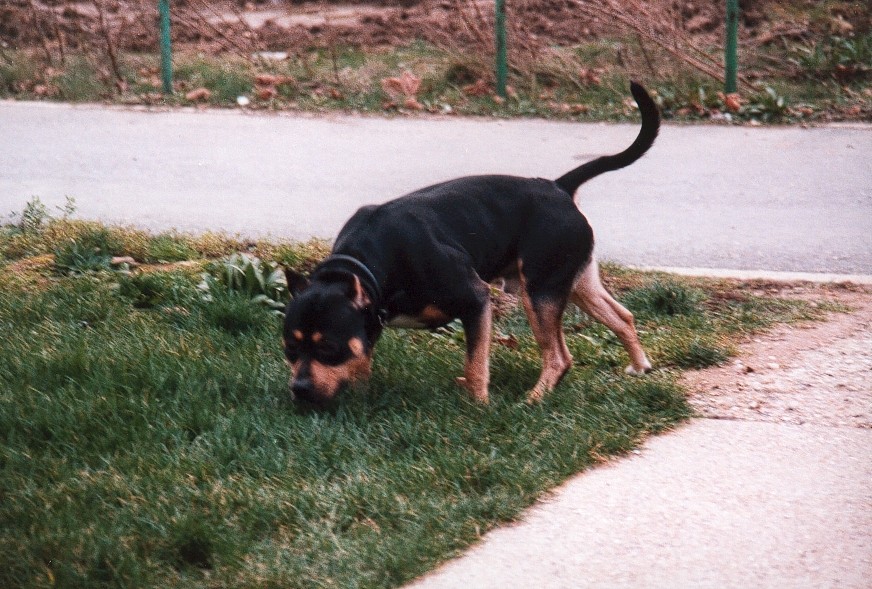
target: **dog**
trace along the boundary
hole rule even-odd
[[[615,332],[631,359],[625,372],[642,375],[653,368],[639,341],[632,314],[609,294],[602,284],[593,251],[595,234],[573,199],[578,187],[595,176],[628,166],[644,155],[656,140],[660,123],[658,108],[644,88],[633,81],[631,91],[641,112],[641,130],[632,145],[621,153],[594,159],[553,180],[496,175],[463,177],[427,187],[388,202],[360,208],[340,230],[331,253],[308,277],[286,268],[287,287],[293,296],[286,309],[283,331],[284,354],[292,372],[290,387],[295,400],[321,406],[335,398],[343,385],[370,375],[374,347],[385,327],[436,328],[458,318],[465,330],[466,350],[464,375],[456,379],[479,404],[489,400],[489,355],[492,321],[490,284],[501,279],[516,284],[542,358],[541,375],[526,397],[533,404],[554,388],[573,363],[564,339],[561,319],[570,301]]]

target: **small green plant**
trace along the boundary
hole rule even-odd
[[[788,118],[790,111],[786,98],[771,87],[767,86],[763,93],[753,98],[751,102],[740,109],[739,114],[747,118],[755,119],[764,122],[775,122],[784,120]]]
[[[54,251],[55,259],[55,266],[59,273],[66,274],[78,274],[103,270],[109,270],[111,266],[110,262],[115,249],[110,233],[106,228],[89,228],[78,236],[61,243]]]
[[[287,297],[287,287],[282,269],[277,265],[243,253],[236,253],[218,263],[214,264],[210,272],[204,275],[200,288],[206,292],[207,298],[214,298],[218,294],[230,292],[245,295],[252,301],[279,312],[284,308]]]
[[[789,61],[800,69],[800,75],[810,79],[817,80],[830,77],[842,83],[866,79],[872,72],[872,32],[862,36],[854,37],[833,36],[825,41],[795,47]]]

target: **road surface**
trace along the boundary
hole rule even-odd
[[[494,120],[447,118],[378,118],[332,115],[323,117],[219,110],[177,110],[165,111],[0,101],[0,215],[21,210],[33,196],[52,206],[63,204],[66,196],[75,197],[79,217],[133,225],[157,231],[174,228],[185,231],[220,230],[252,237],[268,235],[278,238],[332,237],[360,204],[382,202],[433,182],[474,173],[502,173],[554,178],[585,160],[624,149],[639,130],[636,124],[611,125],[533,120]],[[579,205],[595,227],[599,257],[631,265],[860,274],[872,272],[872,126],[827,127],[814,129],[665,125],[650,154],[629,168],[596,178],[580,190]]]

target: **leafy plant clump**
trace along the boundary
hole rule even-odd
[[[283,270],[278,265],[244,253],[236,253],[221,261],[211,265],[210,271],[204,275],[201,287],[210,301],[227,293],[235,293],[247,296],[252,302],[264,305],[278,312],[282,311],[287,303],[288,291]]]

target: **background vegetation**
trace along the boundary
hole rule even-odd
[[[352,8],[321,2],[287,2],[264,5],[194,0],[173,3],[175,94],[162,95],[157,56],[156,3],[139,0],[92,0],[88,2],[11,0],[0,8],[0,96],[75,101],[105,100],[139,104],[206,104],[246,108],[456,114],[557,117],[584,120],[619,119],[631,114],[632,106],[627,100],[627,79],[636,77],[656,93],[666,119],[775,122],[846,120],[872,120],[872,7],[863,1],[747,0],[741,3],[739,93],[722,94],[723,2],[609,0],[604,2],[524,0],[509,3],[510,90],[506,99],[494,95],[492,3],[466,0],[358,3]]]

